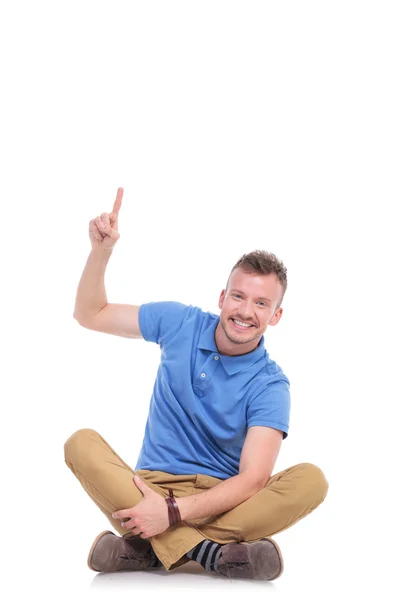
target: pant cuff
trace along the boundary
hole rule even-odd
[[[205,539],[199,532],[194,532],[183,541],[178,547],[167,553],[163,551],[162,547],[158,548],[156,542],[152,543],[153,549],[159,559],[167,570],[173,570],[182,565],[192,560],[185,556],[188,551]]]

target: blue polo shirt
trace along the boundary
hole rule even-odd
[[[270,359],[264,347],[264,335],[256,349],[249,353],[237,356],[220,355],[216,347],[214,335],[220,317],[195,306],[171,301],[143,303],[139,309],[139,327],[144,340],[160,344],[161,359],[154,386],[142,446],[135,469],[158,470],[173,474],[203,474],[226,479],[239,473],[240,456],[248,428],[254,425],[271,427],[282,431],[284,440],[288,435],[290,408],[290,383],[278,365]]]

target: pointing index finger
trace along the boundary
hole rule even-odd
[[[123,194],[123,188],[121,187],[119,187],[117,191],[117,193],[116,198],[114,203],[112,212],[114,213],[117,218],[118,216],[118,214],[121,207]]]

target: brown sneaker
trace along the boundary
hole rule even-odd
[[[230,543],[223,545],[221,555],[218,561],[218,572],[231,578],[233,577],[260,580],[272,580],[277,578],[283,573],[283,559],[279,548],[276,542],[269,538],[263,538],[256,542],[250,542]]]
[[[139,536],[124,537],[120,537],[109,531],[104,531],[97,536],[93,543],[89,553],[87,563],[89,568],[98,572],[106,572],[142,570],[147,569],[151,566],[154,556],[150,541]]]

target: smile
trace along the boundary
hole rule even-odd
[[[243,322],[238,320],[230,319],[231,320],[233,325],[237,330],[244,331],[254,326],[251,324],[246,324]]]

